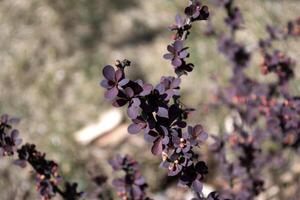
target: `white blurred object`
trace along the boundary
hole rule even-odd
[[[127,136],[127,130],[128,124],[122,124],[120,125],[108,133],[107,134],[103,134],[100,138],[95,141],[95,144],[99,147],[103,148],[108,147],[113,147],[121,143]],[[143,145],[143,142],[142,143]]]
[[[181,200],[191,200],[196,195],[190,189],[186,188],[185,189],[178,186],[174,186],[174,187],[169,188],[163,192],[157,193],[153,195],[153,198],[157,200],[166,200],[170,199]],[[212,186],[205,184],[203,184],[203,191],[202,191],[205,197],[207,197],[211,192],[215,191]]]
[[[204,196],[207,197],[210,193],[214,191],[213,187],[209,186],[211,185],[203,184],[203,189],[202,191]],[[194,193],[190,191],[191,192],[188,192],[185,198],[185,200],[190,200],[194,197],[195,197]]]
[[[224,126],[227,133],[232,133],[234,130],[234,123],[236,123],[238,125],[242,125],[242,120],[239,113],[235,112],[233,112],[225,118],[224,122]]]
[[[115,128],[122,122],[123,117],[122,112],[116,109],[112,109],[107,112],[103,113],[99,118],[99,120],[97,123],[91,124],[82,129],[75,133],[75,140],[80,143],[85,145],[90,143],[102,135],[111,131]]]
[[[233,124],[234,122],[232,117],[231,116],[227,116],[224,121],[225,129],[227,132],[228,133],[234,132],[233,131],[234,129]]]

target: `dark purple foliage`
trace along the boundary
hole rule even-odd
[[[207,20],[209,16],[209,14],[208,7],[204,5],[201,4],[200,1],[190,1],[190,2],[189,6],[185,9],[185,14],[189,17],[190,17],[192,21],[201,20]]]
[[[137,162],[131,157],[129,155],[123,156],[118,155],[113,159],[109,160],[109,164],[112,166],[113,170],[118,171],[122,170],[125,174],[124,177],[115,179],[113,181],[113,185],[116,189],[118,195],[121,199],[140,200],[151,200],[146,194],[146,189],[148,186],[144,178],[139,170],[139,166]]]
[[[293,60],[289,57],[285,56],[282,52],[278,51],[274,51],[274,53],[272,54],[264,53],[264,61],[261,67],[261,70],[263,74],[267,74],[271,72],[275,72],[278,77],[279,84],[284,84],[294,77],[294,73],[293,69],[295,65],[295,61]]]
[[[285,157],[286,152],[300,155],[300,97],[292,93],[289,87],[289,83],[295,76],[295,61],[285,53],[280,50],[273,48],[273,42],[285,40],[300,35],[300,18],[288,22],[284,28],[270,25],[266,26],[267,38],[258,41],[257,48],[251,49],[235,38],[236,32],[241,29],[244,21],[240,8],[234,5],[234,0],[215,0],[215,2],[225,10],[226,15],[224,22],[229,28],[230,34],[217,31],[210,20],[208,24],[208,29],[204,34],[218,38],[218,49],[228,60],[232,66],[232,74],[228,85],[219,89],[217,96],[217,102],[227,108],[232,114],[231,130],[227,130],[220,136],[210,135],[214,141],[209,149],[215,158],[221,182],[220,192],[211,192],[206,198],[203,193],[203,182],[211,169],[202,159],[198,150],[208,140],[209,136],[200,123],[193,126],[187,123],[189,114],[195,110],[187,107],[181,102],[180,89],[182,75],[186,75],[193,70],[194,65],[186,60],[190,57],[184,42],[188,37],[194,22],[208,19],[209,15],[208,7],[197,0],[190,0],[184,11],[184,16],[176,15],[175,23],[168,28],[175,32],[172,43],[167,46],[168,52],[163,57],[170,61],[177,76],[163,76],[158,84],[153,85],[140,80],[127,80],[125,71],[131,64],[129,60],[116,61],[114,66],[108,65],[103,68],[103,79],[100,84],[106,91],[104,96],[116,107],[121,107],[127,105],[127,114],[131,121],[127,131],[131,134],[142,133],[145,140],[151,144],[151,150],[152,154],[161,158],[160,167],[165,168],[169,176],[177,177],[179,185],[192,189],[197,196],[191,200],[254,200],[266,189],[266,184],[275,185],[279,183],[268,183],[265,177],[272,177],[274,171],[281,172],[288,168],[289,158]],[[48,200],[58,196],[66,200],[76,200],[83,197],[83,192],[77,192],[78,184],[66,182],[64,190],[59,188],[63,181],[58,172],[58,164],[51,160],[46,159],[46,154],[37,150],[36,145],[27,143],[19,147],[23,141],[19,138],[19,131],[12,126],[16,119],[3,115],[0,119],[0,157],[17,155],[18,159],[13,162],[21,167],[31,166],[35,174],[36,188],[43,199]],[[150,200],[146,193],[148,186],[139,169],[138,164],[131,156],[118,156],[108,161],[114,171],[122,171],[126,174],[122,177],[114,179],[113,184],[121,200]],[[248,76],[245,69],[250,66],[251,58],[255,50],[259,50],[263,59],[260,69],[263,75],[274,73],[278,79],[263,82]],[[98,176],[92,179],[100,188],[106,181],[107,176]],[[97,198],[101,199],[106,196],[97,192]]]
[[[233,117],[232,131],[219,137],[214,137],[215,142],[210,149],[218,161],[218,165],[224,180],[228,185],[222,187],[224,191],[220,191],[221,196],[232,199],[250,200],[254,199],[264,191],[266,181],[262,175],[271,169],[278,169],[283,168],[286,158],[279,158],[285,150],[289,148],[294,150],[298,154],[300,142],[298,134],[298,130],[300,119],[298,96],[293,96],[288,89],[288,85],[291,79],[294,78],[294,71],[295,61],[279,50],[272,50],[272,43],[275,41],[280,41],[296,34],[289,34],[289,28],[281,29],[274,26],[267,26],[268,38],[260,40],[258,43],[263,59],[263,63],[260,67],[263,74],[274,73],[278,78],[276,81],[264,82],[259,81],[247,75],[244,68],[249,65],[251,52],[246,50],[246,46],[235,39],[235,33],[240,28],[243,21],[239,8],[235,7],[232,0],[228,0],[224,1],[218,0],[218,4],[224,8],[227,14],[225,21],[230,28],[231,32],[229,35],[222,33],[218,33],[214,30],[219,39],[219,49],[228,59],[232,65],[232,76],[230,79],[230,84],[227,88],[220,87],[218,97],[219,103],[227,107],[232,113],[233,111],[238,115]],[[287,26],[294,30],[294,26],[298,20],[290,22]],[[272,143],[276,148],[265,147],[264,143]]]
[[[18,121],[17,119],[11,118],[7,115],[2,115],[0,119],[0,144],[1,156],[12,156],[17,153],[18,159],[13,163],[21,167],[26,167],[27,164],[31,165],[34,170],[36,174],[36,188],[39,192],[43,200],[47,200],[50,199],[58,194],[64,199],[69,200],[77,200],[82,196],[83,192],[77,192],[77,183],[70,183],[66,182],[66,186],[65,190],[62,190],[58,187],[62,180],[58,173],[58,165],[54,161],[45,159],[46,154],[40,152],[36,150],[36,146],[33,144],[27,144],[23,145],[18,149],[17,147],[23,142],[19,137],[19,131],[12,128],[12,123]]]
[[[119,84],[122,85],[126,84],[128,80],[124,79],[123,80],[124,74],[122,68],[115,70],[114,69],[112,66],[108,65],[109,66],[105,66],[103,70],[103,75],[106,79],[102,81],[101,82],[101,86],[107,89],[106,94],[105,92],[105,97],[110,100],[114,99],[118,94],[118,88]],[[122,83],[121,81],[122,79]]]
[[[172,65],[176,68],[182,65],[182,59],[185,59],[189,55],[187,51],[185,50],[188,49],[183,47],[183,42],[181,41],[175,41],[172,45],[168,45],[167,50],[168,48],[169,53],[164,55],[164,58],[172,61]]]
[[[170,77],[162,77],[160,82],[157,86],[153,87],[149,84],[144,84],[140,81],[130,81],[126,84],[118,87],[119,92],[116,99],[121,98],[123,93],[130,89],[133,91],[135,87],[140,87],[139,91],[131,94],[127,101],[129,104],[127,115],[132,119],[132,123],[128,128],[128,132],[132,134],[136,134],[143,131],[146,141],[151,142],[152,144],[151,152],[155,155],[163,156],[163,161],[161,166],[167,169],[170,176],[188,177],[186,175],[187,171],[192,171],[193,174],[190,179],[182,182],[186,185],[192,186],[193,182],[203,178],[206,173],[202,173],[195,168],[196,164],[197,156],[192,149],[200,145],[207,139],[208,135],[204,131],[201,125],[196,125],[195,127],[189,126],[187,127],[186,121],[189,112],[188,109],[183,108],[179,101],[180,96],[179,91],[181,79],[180,78]]]
[[[243,69],[249,65],[251,54],[246,50],[244,45],[236,43],[233,39],[234,38],[227,37],[223,35],[219,38],[218,44],[220,52],[222,52],[234,66],[234,72],[237,72]]]
[[[209,14],[207,6],[202,5],[199,1],[190,1],[189,5],[185,10],[186,17],[177,15],[175,19],[176,23],[169,28],[176,32],[173,43],[167,46],[169,53],[165,54],[164,58],[170,60],[178,77],[162,77],[160,83],[155,86],[144,83],[140,80],[135,81],[131,80],[127,80],[124,72],[125,66],[120,62],[116,65],[116,69],[106,66],[103,71],[103,75],[107,80],[102,81],[101,85],[107,90],[106,93],[112,93],[115,95],[105,95],[107,99],[113,101],[113,105],[118,106],[123,106],[128,102],[128,108],[127,113],[132,122],[127,131],[132,134],[143,132],[145,140],[152,143],[151,152],[155,155],[161,156],[163,160],[160,167],[167,168],[169,176],[178,176],[180,183],[193,188],[198,196],[202,196],[202,191],[201,182],[208,171],[206,164],[202,161],[197,160],[199,156],[193,150],[203,144],[208,137],[207,133],[203,129],[201,125],[191,126],[187,126],[186,120],[191,109],[185,107],[181,104],[179,91],[181,81],[180,76],[193,70],[193,64],[185,62],[189,55],[187,49],[184,45],[184,41],[187,37],[194,21],[207,20]],[[117,71],[123,72],[119,79],[114,77]],[[107,76],[108,67],[111,72],[111,77]],[[125,183],[119,181],[121,190]],[[120,165],[115,165],[115,160],[111,165],[115,168]],[[110,79],[111,84],[103,84],[109,82]],[[124,82],[126,84],[119,84]]]
[[[207,20],[209,16],[209,11],[207,6],[201,4],[201,2],[197,0],[189,0],[189,6],[185,8],[185,17],[179,16],[181,15],[176,15],[175,20],[175,24],[170,26],[170,30],[176,32],[173,38],[174,42],[167,47],[168,53],[164,55],[165,59],[171,60],[171,62],[174,67],[175,73],[179,76],[186,74],[192,71],[194,66],[192,63],[188,63],[185,59],[189,57],[189,54],[184,47],[184,41],[190,33],[190,29],[192,28],[192,23],[198,21]]]
[[[285,34],[288,36],[299,36],[300,34],[300,18],[299,16],[296,20],[292,20],[287,23],[287,26],[285,30]]]
[[[237,6],[234,5],[234,0],[214,0],[215,3],[219,6],[223,7],[226,13],[226,16],[224,20],[227,26],[231,29],[231,33],[234,34],[235,31],[239,29],[240,29],[244,22],[244,20],[242,14],[240,10]]]
[[[51,160],[47,160],[44,153],[37,151],[35,145],[31,144],[24,144],[21,148],[17,150],[19,159],[14,162],[22,167],[26,167],[26,163],[30,164],[36,173],[36,187],[42,197],[46,200],[50,199],[58,194],[65,199],[71,200],[75,200],[80,198],[84,194],[81,192],[77,192],[77,183],[70,183],[66,182],[65,190],[60,190],[59,185],[61,182],[61,178],[58,173],[58,166],[55,162]]]
[[[15,129],[12,129],[12,123],[17,120],[12,118],[11,118],[7,115],[2,115],[0,118],[0,157],[7,156],[13,156],[16,151],[18,146],[22,143],[22,139],[19,138],[19,131]]]

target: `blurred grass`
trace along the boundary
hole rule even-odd
[[[171,40],[171,36],[166,27],[173,22],[174,15],[184,9],[185,1],[149,1],[127,0],[126,2],[119,0],[26,0],[2,0],[0,4],[0,92],[0,113],[8,113],[19,117],[23,120],[19,126],[25,141],[36,143],[41,151],[47,152],[49,158],[54,159],[61,165],[62,174],[71,180],[79,181],[82,187],[89,186],[87,172],[83,169],[89,165],[91,153],[97,147],[91,146],[82,148],[75,143],[72,135],[75,131],[97,119],[99,114],[110,106],[103,98],[103,90],[97,85],[101,77],[101,69],[104,64],[113,63],[115,59],[127,58],[133,61],[133,66],[128,75],[133,78],[142,78],[152,83],[157,83],[162,75],[174,75],[170,66],[162,57],[166,50],[166,46]],[[194,72],[183,80],[183,101],[188,105],[195,106],[200,110],[191,121],[201,121],[210,132],[218,132],[222,130],[222,120],[225,114],[212,112],[208,113],[201,113],[202,105],[208,102],[218,83],[224,84],[230,75],[228,63],[216,50],[216,41],[210,38],[206,38],[201,34],[205,28],[205,22],[196,25],[188,42],[192,54],[190,60],[195,63]],[[246,21],[245,29],[238,33],[237,38],[252,47],[258,39],[265,36],[265,24],[284,25],[287,20],[297,17],[300,12],[300,1],[294,0],[254,0],[250,1],[238,0],[237,4],[241,7]],[[290,56],[296,59],[300,56],[298,41],[291,40],[279,47],[288,50]],[[220,30],[224,30],[222,23],[224,12],[213,6],[210,6],[214,22]],[[253,75],[260,78],[257,67],[252,67],[248,70]],[[295,81],[293,87],[296,93],[300,93],[299,81]],[[252,62],[254,66],[260,61],[256,54]],[[8,186],[3,180],[0,185],[1,191]],[[92,160],[97,164],[102,165],[106,160]],[[1,174],[7,171],[7,164],[3,164]],[[218,78],[218,82],[211,80],[211,74]],[[16,172],[20,169],[12,167],[9,171]],[[4,195],[1,199],[10,199]],[[299,67],[295,74],[299,74]]]

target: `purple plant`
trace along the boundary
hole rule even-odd
[[[244,45],[236,43],[233,38],[227,37],[223,35],[221,36],[220,37],[218,42],[219,50],[222,54],[223,53],[234,66],[234,72],[237,72],[244,68],[248,66],[249,62],[250,62],[251,54],[246,50]]]
[[[105,96],[106,98],[111,100],[115,98],[118,94],[118,85],[121,84],[126,84],[127,79],[123,79],[124,75],[124,73],[122,69],[119,69],[115,71],[113,67],[109,65],[103,69],[104,71],[104,76],[106,79],[101,82],[101,86],[107,89],[107,91],[105,94]],[[122,83],[121,81],[122,79]]]
[[[188,49],[183,47],[183,42],[181,41],[175,41],[172,45],[168,45],[167,50],[168,48],[169,53],[165,54],[164,57],[165,59],[172,60],[172,65],[176,68],[182,65],[182,59],[183,59],[187,58],[189,54],[187,54],[189,53],[185,50]]]
[[[272,50],[272,42],[279,41],[295,35],[290,33],[289,28],[281,29],[277,27],[268,25],[266,29],[269,37],[258,42],[259,47],[264,60],[260,67],[263,74],[276,73],[278,80],[271,82],[261,82],[254,79],[247,75],[244,68],[249,65],[251,52],[246,51],[245,45],[235,40],[235,32],[239,30],[243,21],[240,13],[240,9],[234,6],[232,0],[227,1],[218,1],[219,5],[223,6],[227,14],[225,21],[232,33],[228,35],[214,31],[216,36],[219,37],[219,49],[228,59],[232,65],[232,76],[230,80],[230,86],[225,88],[221,88],[218,95],[219,102],[230,110],[236,112],[238,116],[233,118],[233,130],[222,137],[215,137],[215,142],[211,147],[211,151],[215,156],[218,161],[218,165],[222,172],[226,185],[220,192],[224,198],[248,200],[254,199],[265,190],[265,181],[262,173],[270,173],[276,168],[282,166],[282,161],[278,162],[278,158],[284,150],[293,149],[297,154],[299,151],[298,127],[299,123],[298,96],[293,96],[288,88],[288,84],[294,76],[294,71],[295,61],[290,58],[279,50]],[[295,30],[297,20],[288,23],[287,27],[291,26],[290,30]],[[270,142],[277,147],[274,149],[269,149],[265,144]],[[288,162],[286,158],[282,158],[284,162]],[[276,163],[276,165],[271,167],[271,163]],[[232,156],[228,160],[228,155]],[[295,25],[288,25],[291,23]]]
[[[16,152],[17,146],[18,146],[22,143],[22,139],[19,138],[19,131],[15,129],[12,129],[12,123],[18,119],[15,119],[11,118],[7,115],[2,115],[0,118],[0,157],[7,156],[12,156]]]
[[[171,60],[171,62],[174,67],[175,73],[179,76],[187,73],[192,71],[194,66],[192,63],[188,63],[185,59],[189,57],[189,54],[184,47],[184,40],[186,40],[189,34],[192,27],[192,23],[198,21],[207,20],[209,16],[209,11],[207,6],[201,4],[201,2],[197,0],[190,0],[188,5],[185,9],[185,17],[181,17],[180,15],[176,15],[175,20],[176,23],[170,26],[170,30],[176,32],[173,37],[174,41],[172,44],[168,45],[167,50],[170,52],[164,55],[165,59]]]
[[[109,160],[109,164],[110,164],[114,171],[119,171],[121,170],[125,172],[125,176],[121,178],[117,178],[113,180],[113,184],[116,189],[118,195],[121,199],[136,200],[151,200],[146,194],[146,189],[148,186],[144,178],[139,170],[139,166],[137,162],[131,157],[128,155],[124,156],[118,155],[113,159]]]
[[[287,26],[285,30],[285,34],[288,36],[299,36],[300,34],[300,18],[299,16],[296,20],[292,20],[287,23]]]
[[[176,15],[176,24],[170,27],[170,31],[176,31],[174,38],[175,41],[167,48],[169,53],[165,54],[164,58],[171,60],[175,70],[177,77],[162,77],[160,83],[155,86],[143,83],[141,80],[134,81],[130,80],[128,82],[125,75],[117,81],[122,82],[125,80],[125,84],[114,85],[113,87],[118,89],[114,93],[116,98],[110,98],[106,94],[106,98],[111,101],[114,106],[122,106],[128,103],[127,113],[132,122],[127,131],[132,134],[136,134],[143,131],[145,140],[152,143],[151,153],[162,157],[161,167],[166,168],[169,176],[178,176],[180,185],[191,187],[196,193],[199,198],[203,198],[202,189],[202,182],[205,176],[208,172],[208,168],[204,162],[198,160],[199,155],[193,150],[200,146],[207,139],[208,135],[204,131],[201,125],[191,126],[187,126],[186,120],[191,109],[185,107],[181,104],[179,90],[181,81],[180,76],[192,70],[193,64],[187,64],[186,59],[189,55],[184,47],[184,40],[186,40],[193,22],[207,19],[209,15],[207,6],[203,6],[199,1],[190,1],[189,5],[185,10],[186,18]],[[110,71],[119,71],[124,72],[125,67],[124,62],[117,61],[116,70],[111,69],[110,65],[103,68],[103,76],[108,80],[108,68]],[[106,87],[106,84],[101,84],[109,93],[112,87]]]
[[[269,74],[267,73],[274,72],[278,76],[278,80],[280,85],[284,84],[294,77],[294,73],[293,69],[295,65],[295,61],[291,59],[292,58],[286,56],[281,52],[277,50],[271,55],[267,53],[264,54],[264,61],[261,67],[261,70],[263,74]]]
[[[237,6],[234,6],[234,0],[215,0],[215,3],[218,5],[223,7],[226,13],[225,22],[231,30],[231,32],[233,35],[235,31],[241,28],[241,27],[244,22],[244,20],[242,14],[240,10]]]
[[[22,140],[18,138],[19,132],[18,130],[12,128],[12,123],[17,119],[11,118],[7,115],[2,115],[0,119],[0,131],[1,139],[0,137],[1,150],[2,156],[12,156],[17,153],[19,159],[18,159],[13,162],[20,167],[24,167],[28,164],[32,166],[32,167],[36,173],[36,188],[41,196],[43,200],[47,200],[51,199],[58,194],[65,200],[76,200],[82,197],[83,193],[77,191],[77,183],[72,183],[66,182],[64,190],[60,189],[59,186],[62,180],[58,173],[58,165],[54,161],[45,159],[46,154],[40,152],[36,150],[36,146],[33,144],[28,144],[22,145],[18,150],[17,146],[21,144]]]
[[[174,24],[168,28],[175,32],[172,43],[167,46],[167,52],[163,57],[171,62],[176,76],[162,76],[158,84],[153,85],[140,80],[131,80],[127,78],[126,70],[131,64],[129,60],[116,61],[114,66],[108,65],[103,68],[104,79],[100,84],[106,91],[104,97],[116,107],[121,107],[127,105],[127,114],[131,121],[127,131],[131,134],[143,134],[145,140],[151,144],[151,153],[161,159],[160,166],[166,170],[168,175],[178,179],[178,185],[192,189],[196,196],[192,200],[254,200],[267,189],[268,185],[285,185],[277,179],[275,172],[282,172],[290,165],[290,156],[286,157],[285,153],[300,155],[300,96],[294,94],[289,88],[289,84],[295,76],[295,70],[296,62],[285,53],[273,47],[273,42],[286,40],[292,37],[300,36],[300,18],[288,22],[284,28],[270,25],[266,26],[267,37],[258,41],[257,47],[251,50],[243,43],[236,40],[236,32],[243,27],[244,19],[240,8],[234,5],[234,0],[214,0],[217,4],[225,10],[226,15],[224,22],[230,30],[229,34],[216,30],[211,21],[208,22],[208,29],[205,35],[217,37],[218,49],[228,60],[231,65],[232,73],[228,86],[219,88],[217,96],[217,103],[228,109],[235,116],[230,116],[232,120],[231,129],[217,136],[208,134],[201,124],[189,125],[187,121],[190,114],[194,109],[185,106],[181,101],[180,86],[182,77],[193,70],[194,64],[187,61],[190,56],[185,43],[195,22],[207,20],[210,14],[207,6],[196,0],[190,0],[188,5],[184,10],[184,16],[176,15]],[[22,167],[31,166],[35,174],[36,188],[42,199],[48,200],[58,196],[66,200],[75,200],[83,198],[83,192],[78,192],[76,183],[65,182],[65,188],[61,190],[62,178],[59,174],[59,167],[56,162],[46,159],[46,154],[37,150],[36,145],[27,143],[21,146],[22,141],[19,137],[19,131],[11,125],[18,120],[4,114],[0,119],[0,157],[18,156],[14,163]],[[151,200],[146,193],[148,186],[140,171],[138,163],[129,155],[122,156],[118,155],[113,159],[108,161],[115,172],[121,171],[125,173],[123,177],[114,179],[113,184],[120,199],[125,200]],[[211,168],[206,163],[198,151],[202,148],[209,138],[214,140],[208,149],[217,163],[218,179],[220,183],[219,192],[211,192],[206,198],[203,192],[203,183]],[[252,55],[258,49],[263,59],[260,69],[263,75],[275,74],[278,79],[263,82],[247,75],[246,68],[250,66]],[[108,177],[101,175],[92,179],[100,188],[96,195],[100,199],[104,198],[101,187]],[[267,181],[267,177],[276,181]]]
[[[118,96],[113,101],[113,106],[125,96],[127,91],[131,90],[131,94],[126,97],[129,104],[127,111],[128,115],[131,119],[132,123],[128,128],[128,132],[135,135],[143,130],[145,139],[152,143],[151,152],[155,155],[162,156],[163,160],[161,166],[167,169],[170,176],[179,176],[180,182],[184,185],[191,186],[201,194],[201,187],[195,188],[200,185],[199,180],[202,180],[207,172],[207,170],[203,170],[205,163],[200,161],[196,161],[198,157],[193,148],[197,147],[207,139],[207,135],[203,130],[201,124],[194,127],[189,126],[186,131],[184,129],[187,125],[185,121],[191,109],[183,108],[179,100],[180,96],[178,91],[180,84],[180,78],[170,77],[162,77],[161,81],[158,85],[154,87],[149,84],[143,84],[141,80],[134,81],[129,80],[127,84],[119,87]],[[124,67],[119,66],[119,69],[123,69]],[[103,69],[103,74],[107,71]],[[200,168],[199,162],[202,164]]]

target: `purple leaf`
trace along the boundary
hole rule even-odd
[[[174,58],[172,61],[172,65],[176,67],[177,67],[181,66],[182,62],[180,58]]]
[[[13,129],[11,133],[11,137],[13,140],[16,139],[19,135],[19,131],[15,129],[14,130]]]
[[[158,84],[155,89],[160,93],[158,94],[163,94],[165,91],[165,86],[164,88],[163,84]]]
[[[116,107],[121,107],[125,105],[128,101],[124,99],[117,99],[111,104]]]
[[[167,136],[168,135],[168,131],[167,128],[161,125],[162,126],[160,126],[163,132],[164,136]]]
[[[173,90],[169,89],[171,90],[168,90],[164,93],[168,95],[166,97],[165,100],[170,100],[174,95],[175,94]]]
[[[163,136],[162,144],[166,145],[169,144],[170,140],[171,139],[167,136],[165,136],[164,138]]]
[[[179,54],[179,58],[181,58],[182,59],[187,57],[188,55],[188,53],[185,49],[183,52],[182,50]]]
[[[121,69],[117,69],[119,70],[116,70],[115,74],[116,78],[115,76],[116,80],[117,81],[121,80],[122,76],[123,78],[123,73]]]
[[[135,184],[140,185],[144,185],[146,182],[144,177],[142,177],[141,173],[136,173],[135,179],[136,177],[135,181]]]
[[[155,155],[159,155],[161,154],[163,149],[162,144],[162,138],[160,137],[157,139],[156,139],[152,147],[151,152]]]
[[[178,52],[182,50],[183,48],[183,42],[179,40],[178,40],[176,41],[175,41],[173,45],[175,50]]]
[[[125,92],[128,97],[131,98],[134,96],[134,92],[131,88],[127,87],[126,89],[125,87]]]
[[[130,106],[127,110],[127,115],[132,119],[136,119],[138,115],[138,108],[137,107],[132,105],[133,106]]]
[[[108,65],[104,67],[103,71],[103,75],[106,79],[110,80],[114,80],[115,78],[115,71],[113,67],[109,65]]]
[[[160,107],[158,109],[157,115],[161,117],[168,118],[168,110],[166,108]]]
[[[115,87],[111,88],[111,89],[106,91],[105,94],[105,98],[109,100],[112,100],[117,97],[118,93],[118,88],[116,87]]]
[[[141,95],[145,96],[150,94],[153,89],[153,86],[150,84],[144,84],[143,86],[143,90],[140,95]]]
[[[148,131],[150,132],[145,132],[144,134],[144,138],[147,142],[151,142],[152,143],[157,139],[158,135],[157,133],[153,131]]]
[[[128,131],[130,134],[137,134],[138,133],[145,127],[144,124],[131,124],[130,126],[129,124]]]
[[[120,178],[118,179],[114,179],[112,183],[115,187],[121,187],[125,186],[125,182],[121,179]]]
[[[22,139],[18,138],[14,140],[15,145],[17,146],[21,144],[22,143]]]
[[[203,130],[203,126],[199,124],[198,124],[194,126],[193,130],[196,135],[199,135]]]
[[[173,46],[172,45],[168,45],[167,48],[167,49],[171,54],[175,54],[176,51],[175,50]]]
[[[180,27],[183,25],[183,21],[184,21],[180,15],[178,13],[175,17],[176,24]]]
[[[136,186],[138,185],[133,185],[132,187],[133,195],[134,199],[140,199],[141,195],[142,195],[142,191],[141,191],[140,187]]]
[[[170,86],[171,88],[175,88],[179,87],[180,83],[181,83],[181,79],[179,78],[177,78],[173,80]]]
[[[117,154],[117,158],[108,160],[108,162],[114,170],[120,170],[122,166],[121,165],[122,159],[119,154],[118,156]]]
[[[174,55],[170,53],[166,53],[168,54],[164,54],[163,58],[169,60],[173,59],[174,57]]]
[[[120,81],[119,84],[121,87],[127,84],[129,81],[128,79],[124,79]]]
[[[109,81],[105,79],[101,81],[100,84],[101,86],[105,88],[109,88],[110,86],[108,82]]]
[[[178,127],[183,128],[185,128],[187,124],[185,123],[187,122],[182,121],[178,121],[175,123]]]
[[[195,192],[199,194],[202,194],[203,185],[199,180],[195,180],[192,184],[192,187]]]

